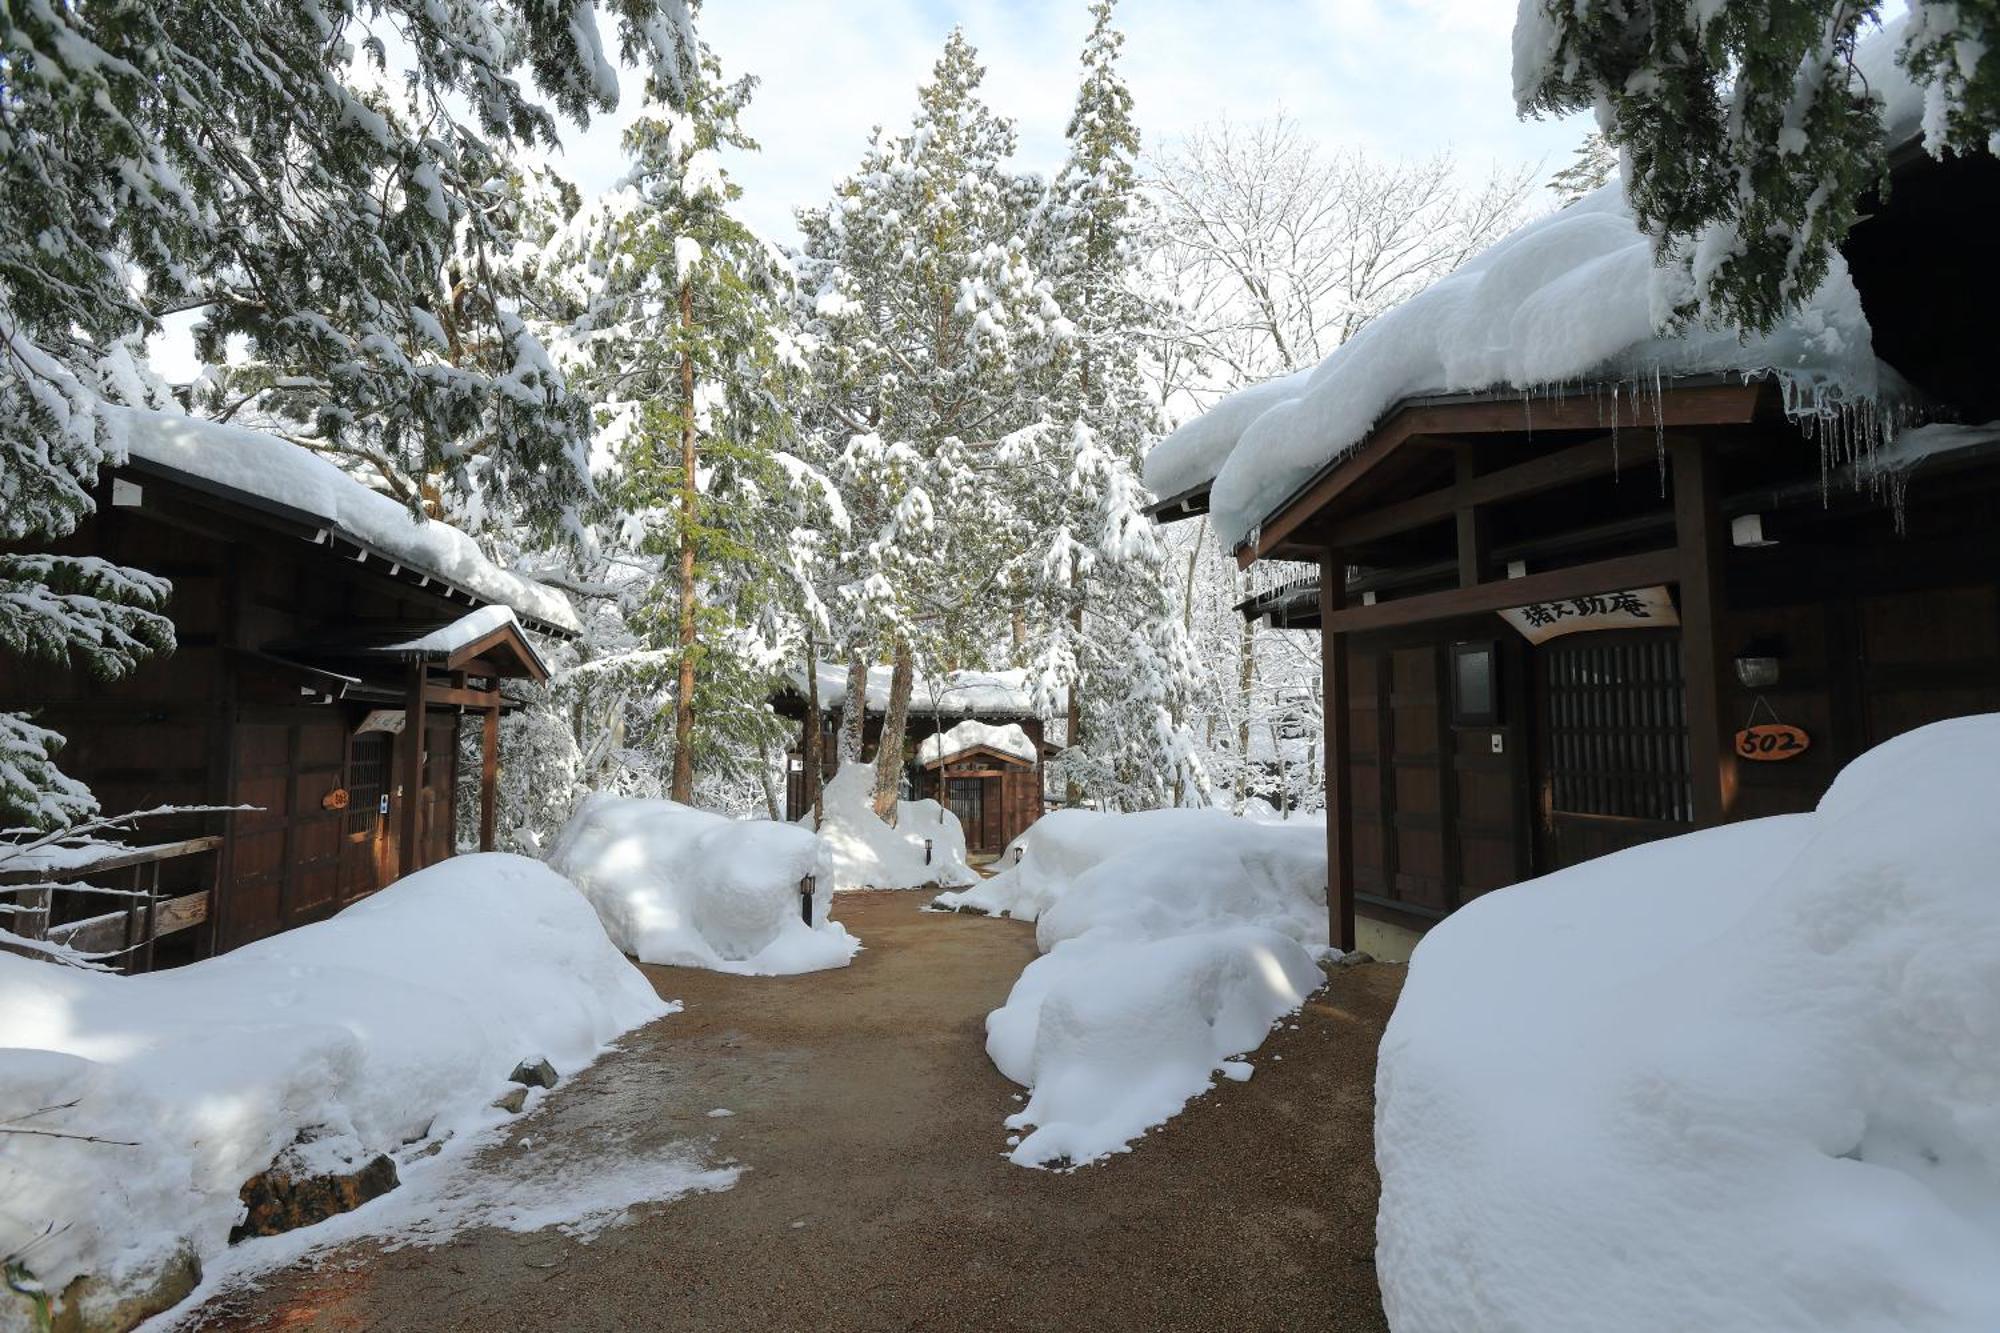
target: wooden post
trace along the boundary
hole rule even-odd
[[[1350,952],[1356,947],[1354,883],[1348,647],[1347,636],[1329,628],[1322,631],[1323,709],[1327,801],[1328,903],[1332,946]],[[1323,624],[1330,624],[1334,614],[1345,606],[1346,561],[1342,550],[1323,549],[1320,558],[1320,607]]]
[[[1728,657],[1720,641],[1725,549],[1714,470],[1699,437],[1673,436],[1667,441],[1672,463],[1673,500],[1680,572],[1683,677],[1689,736],[1694,824],[1701,828],[1727,820],[1735,788],[1735,755],[1722,741],[1721,690]]]
[[[403,739],[400,826],[399,875],[406,876],[422,866],[419,842],[419,812],[421,799],[425,734],[425,665],[420,661],[412,664],[406,699]]]
[[[1460,587],[1473,587],[1482,580],[1487,554],[1487,531],[1484,512],[1476,502],[1458,507],[1455,512],[1458,579]],[[1475,479],[1474,460],[1470,449],[1460,447],[1455,459],[1457,488],[1467,490]]]
[[[500,709],[495,705],[484,709],[482,734],[480,812],[480,849],[489,852],[496,849]]]

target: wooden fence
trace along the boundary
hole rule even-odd
[[[0,902],[10,901],[14,910],[0,917],[0,924],[27,943],[18,944],[0,938],[0,949],[32,957],[49,957],[51,951],[34,947],[37,943],[81,954],[130,974],[152,970],[155,944],[161,937],[204,926],[212,918],[216,876],[211,866],[206,889],[176,896],[163,896],[160,889],[162,864],[182,857],[211,854],[222,846],[222,837],[208,836],[149,846],[124,848],[105,847],[103,855],[84,861],[12,870],[0,866]],[[123,906],[113,911],[51,923],[58,895],[123,899]],[[115,888],[83,881],[119,876],[129,871],[129,887]]]

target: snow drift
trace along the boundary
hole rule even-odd
[[[1025,968],[1004,1006],[987,1017],[987,1051],[1003,1074],[1032,1090],[1028,1103],[1007,1125],[1026,1131],[1010,1156],[1021,1165],[1086,1162],[1126,1149],[1133,1139],[1175,1115],[1218,1074],[1247,1079],[1252,1067],[1237,1057],[1258,1047],[1278,1017],[1295,1010],[1324,981],[1315,960],[1327,936],[1323,830],[1255,823],[1212,811],[1165,810],[1123,816],[1064,810],[1045,817],[1023,835],[1021,864],[966,894],[940,895],[939,906],[973,906],[1037,921],[1038,958]]]
[[[1021,726],[1013,723],[994,725],[974,719],[965,719],[943,732],[925,738],[919,747],[918,756],[920,762],[928,764],[951,758],[982,746],[1032,764],[1038,762],[1039,756],[1032,740]]]
[[[924,888],[971,884],[979,879],[967,862],[964,835],[956,815],[933,800],[897,801],[897,823],[893,828],[876,815],[873,807],[874,765],[848,762],[823,789],[823,815],[819,828],[822,876],[835,890]],[[810,826],[810,811],[801,822]],[[924,841],[932,843],[927,857]]]
[[[393,1153],[416,1140],[456,1138],[503,1116],[488,1105],[523,1058],[546,1057],[565,1076],[587,1064],[614,1036],[671,1010],[614,948],[573,888],[532,860],[503,854],[462,856],[408,877],[331,918],[180,969],[131,977],[82,971],[0,953],[0,1120],[138,1145],[133,1147],[13,1134],[0,1136],[0,1253],[14,1253],[52,1224],[58,1229],[29,1249],[28,1266],[51,1291],[88,1272],[115,1286],[156,1270],[186,1240],[207,1259],[222,1251],[240,1210],[238,1189],[305,1130],[324,1133],[316,1152]]]
[[[1693,1328],[1966,1330],[2000,1328],[2000,826],[1991,809],[2000,784],[2000,715],[1942,722],[1891,741],[1851,764],[1811,814],[1749,822],[1642,847],[1480,898],[1434,929],[1416,951],[1406,988],[1381,1045],[1376,1152],[1383,1183],[1377,1268],[1395,1329],[1676,1330]]]
[[[596,910],[615,946],[643,962],[753,975],[791,974],[847,965],[861,944],[830,916],[830,886],[822,875],[815,889],[812,926],[803,919],[801,881],[818,873],[818,845],[811,834],[790,824],[732,819],[664,800],[598,795],[585,798],[549,853],[549,866],[574,882]]]

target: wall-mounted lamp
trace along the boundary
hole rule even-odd
[[[1733,519],[1731,525],[1732,545],[1741,548],[1759,548],[1777,545],[1779,540],[1765,534],[1762,514],[1745,514]]]
[[[1744,688],[1754,691],[1768,689],[1776,685],[1780,676],[1780,661],[1784,653],[1783,644],[1773,640],[1759,639],[1748,644],[1735,656],[1733,664],[1737,679]]]

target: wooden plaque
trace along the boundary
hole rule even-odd
[[[330,811],[344,810],[349,805],[350,797],[347,789],[337,787],[327,792],[322,799],[323,808]]]
[[[1790,724],[1765,723],[1748,726],[1735,734],[1735,750],[1738,756],[1746,760],[1760,762],[1781,762],[1796,758],[1810,748],[1810,735],[1802,728]]]

